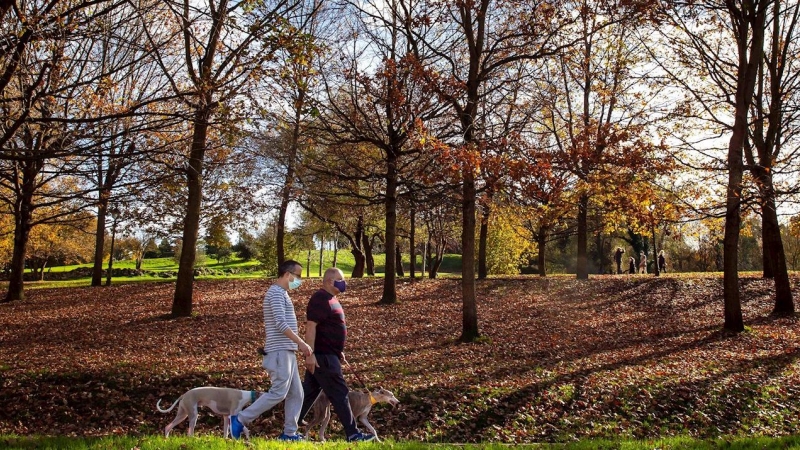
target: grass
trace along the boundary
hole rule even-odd
[[[416,442],[401,442],[387,441],[383,443],[363,443],[354,445],[341,441],[330,441],[325,443],[309,442],[286,444],[273,439],[253,438],[249,444],[210,436],[200,436],[196,437],[176,436],[168,438],[149,436],[138,437],[126,436],[89,437],[33,436],[25,437],[10,435],[0,436],[0,447],[14,449],[33,449],[74,450],[93,449],[184,450],[188,448],[210,450],[239,448],[281,450],[289,448],[296,450],[321,449],[339,450],[383,448],[389,447],[394,450],[439,450],[480,448],[492,450],[506,449],[510,447],[502,444],[431,444]],[[687,450],[691,449],[710,450],[716,449],[745,450],[800,449],[800,437],[796,436],[774,438],[768,437],[732,437],[713,440],[704,440],[682,437],[643,441],[629,440],[586,440],[563,444],[533,444],[517,446],[542,449],[590,450],[606,449],[633,450]]]
[[[170,257],[144,259],[141,267],[143,271],[161,273],[170,272],[171,276],[161,276],[145,275],[133,277],[112,277],[112,284],[122,284],[144,282],[154,282],[175,281],[179,264]],[[48,280],[48,273],[64,273],[78,268],[92,267],[91,263],[49,267],[45,271],[44,281],[26,282],[25,287],[33,289],[71,287],[85,287],[91,285],[91,276],[67,280]],[[256,260],[233,260],[223,263],[207,257],[203,262],[199,263],[196,267],[200,267],[219,270],[232,268],[251,269],[261,264]],[[304,265],[304,275],[312,278],[321,276],[319,256],[319,252],[312,252],[309,265],[308,252],[301,252],[289,256]],[[244,273],[217,275],[198,275],[195,280],[242,279],[256,279],[265,277],[264,271],[249,271]],[[439,271],[443,276],[461,271],[461,255],[447,254],[444,259]],[[337,255],[337,265],[348,277],[356,263],[352,253],[346,250],[340,250]],[[384,277],[385,254],[374,254],[376,277]],[[113,265],[114,269],[135,269],[135,260],[115,261]],[[322,269],[333,266],[333,251],[324,251]],[[409,275],[409,263],[410,255],[404,253],[403,260],[405,274]],[[422,266],[422,257],[417,256],[417,275],[419,276]],[[0,282],[0,287],[6,286],[6,282]],[[103,285],[107,281],[104,276]],[[106,261],[104,268],[108,267]]]

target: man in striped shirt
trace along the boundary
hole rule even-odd
[[[297,289],[301,283],[302,265],[296,261],[288,260],[279,265],[277,279],[267,292],[263,302],[263,313],[266,336],[263,360],[263,366],[270,376],[271,384],[269,391],[258,398],[254,403],[237,415],[231,416],[231,434],[236,440],[240,437],[244,426],[285,399],[285,420],[283,433],[278,438],[282,440],[292,441],[304,439],[298,432],[298,420],[304,397],[295,351],[301,351],[304,356],[312,354],[312,349],[298,334],[297,319],[293,304],[288,294],[289,290]]]

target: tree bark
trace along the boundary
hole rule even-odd
[[[365,258],[364,253],[361,248],[361,242],[364,234],[363,216],[358,216],[356,231],[353,238],[348,237],[351,243],[351,253],[353,254],[355,261],[354,267],[351,276],[353,278],[363,278],[365,270]]]
[[[365,255],[366,273],[370,276],[375,276],[375,265],[371,242],[368,235],[365,231],[362,235],[362,241],[363,251]]]
[[[320,239],[319,265],[319,270],[318,268],[319,273],[319,277],[323,277],[324,252],[325,238],[323,234]]]
[[[410,272],[410,278],[413,280],[416,276],[416,260],[415,237],[415,211],[413,206],[410,211],[410,225],[409,240],[410,262],[409,270]]]
[[[397,152],[390,150],[387,154],[386,195],[385,198],[385,220],[386,224],[385,247],[385,276],[383,286],[383,292],[379,303],[384,304],[393,304],[397,302],[396,289],[396,276],[398,266],[396,260],[396,254],[397,238],[396,234],[397,226],[397,163],[396,156]],[[398,267],[402,270],[402,264]]]
[[[740,332],[744,330],[739,289],[738,264],[738,251],[741,221],[741,203],[743,168],[743,150],[748,131],[748,114],[753,96],[758,70],[763,60],[763,49],[767,6],[762,2],[743,3],[741,10],[729,3],[728,11],[734,20],[734,31],[738,48],[737,80],[734,113],[734,122],[728,150],[727,161],[729,175],[727,189],[725,233],[723,244],[723,259],[724,281],[723,279],[725,330]]]
[[[472,342],[480,336],[478,325],[475,285],[475,237],[476,191],[474,175],[472,167],[465,167],[462,171],[463,175],[462,202],[462,321],[462,333],[459,340],[463,342]]]
[[[768,239],[767,233],[764,229],[765,225],[765,220],[762,216],[762,277],[766,279],[775,279],[775,272],[772,263],[773,258],[770,254],[770,248],[766,243]]]
[[[544,226],[540,226],[539,231],[537,235],[538,257],[537,256],[538,272],[540,277],[546,277],[545,256],[546,245],[547,239],[548,229]]]
[[[278,220],[276,226],[276,242],[278,265],[282,264],[286,260],[285,249],[285,225],[288,208],[291,199],[291,195],[294,184],[295,170],[295,164],[299,147],[301,122],[305,99],[305,89],[299,89],[298,96],[295,106],[295,119],[290,146],[289,156],[287,154],[287,170],[283,188],[281,194],[281,202],[279,208]]]
[[[762,226],[764,254],[770,255],[770,265],[774,270],[775,289],[776,295],[773,313],[780,315],[790,315],[795,312],[784,247],[782,242],[776,208],[774,188],[771,175],[765,172],[759,175],[759,184],[761,188],[762,204]]]
[[[198,110],[195,115],[193,135],[189,162],[186,175],[187,179],[188,195],[182,240],[182,248],[172,308],[172,317],[188,317],[192,315],[194,270],[202,200],[202,181],[204,158],[210,114],[210,110],[207,106]],[[211,99],[207,97],[205,104],[209,104]]]
[[[396,246],[395,256],[396,264],[396,268],[397,276],[400,277],[404,277],[404,271],[402,263],[402,256],[401,249],[399,243],[397,243]]]
[[[588,205],[589,199],[588,195],[584,194],[580,196],[578,206],[577,235],[577,266],[576,264],[577,279],[588,279],[587,237],[588,229]]]
[[[91,286],[97,287],[102,285],[102,276],[103,270],[102,265],[104,254],[104,245],[106,220],[108,205],[108,193],[102,190],[99,195],[100,199],[98,206],[95,247],[95,252],[94,256]]]
[[[486,279],[488,275],[487,262],[487,252],[488,230],[488,225],[490,213],[488,207],[484,207],[481,217],[479,236],[478,261],[478,279]]]
[[[24,299],[24,276],[27,245],[32,227],[33,207],[33,196],[35,189],[35,181],[44,164],[44,160],[37,160],[22,164],[22,179],[21,188],[14,209],[15,215],[14,244],[10,269],[8,290],[3,302],[10,302]]]
[[[656,227],[653,223],[652,228],[653,250],[654,272],[654,276],[659,277],[660,275],[660,271],[658,259],[657,241],[656,234]]]

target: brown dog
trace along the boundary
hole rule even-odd
[[[348,398],[354,419],[359,421],[374,435],[376,440],[380,442],[378,435],[374,428],[368,421],[368,416],[374,404],[381,402],[390,403],[393,407],[399,404],[399,400],[395,397],[393,393],[384,389],[380,388],[372,392],[366,393],[358,391],[349,391]],[[312,406],[313,417],[307,425],[307,432],[317,425],[320,425],[318,436],[320,441],[325,441],[324,433],[331,417],[330,408],[331,402],[323,391]]]

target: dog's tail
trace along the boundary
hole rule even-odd
[[[173,410],[174,408],[183,397],[183,395],[182,395],[167,409],[162,409],[160,406],[161,398],[157,403],[157,410],[162,413],[167,413]]]

